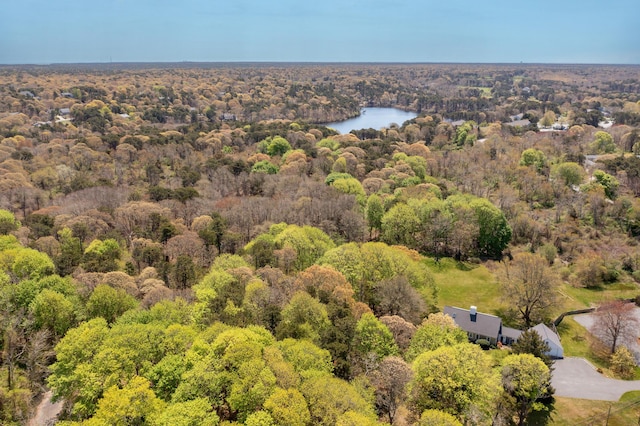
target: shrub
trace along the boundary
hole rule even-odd
[[[478,339],[474,342],[477,344],[484,350],[488,350],[491,346],[491,342],[485,339]]]

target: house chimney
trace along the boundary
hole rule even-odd
[[[471,322],[476,322],[477,314],[477,307],[475,306],[471,306],[470,309],[470,318]]]

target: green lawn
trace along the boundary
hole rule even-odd
[[[465,262],[459,262],[449,258],[444,258],[437,262],[432,258],[426,258],[425,262],[432,272],[439,290],[438,306],[442,308],[447,305],[467,308],[471,305],[477,306],[479,311],[494,314],[509,305],[501,297],[500,288],[492,272],[483,265],[478,265]],[[571,310],[582,309],[594,306],[603,301],[624,298],[632,298],[640,295],[640,289],[636,283],[630,282],[607,285],[598,289],[577,288],[565,283],[561,285],[559,292],[560,300],[551,314],[554,318],[563,312]]]
[[[468,309],[472,305],[477,306],[479,312],[492,313],[505,306],[500,297],[500,289],[492,273],[484,266],[458,262],[447,257],[437,262],[431,258],[425,260],[433,274],[439,290],[438,299],[438,306],[442,308],[447,305]]]
[[[460,86],[461,88],[474,89],[478,89],[481,93],[481,97],[490,98],[492,98],[492,92],[491,94],[492,87],[474,86]]]
[[[592,425],[601,425],[618,426],[633,425],[637,424],[640,417],[640,392],[635,391],[624,394],[620,401],[612,403],[604,401],[597,401],[557,397],[555,404],[555,411],[552,413],[550,425],[565,426],[572,426],[577,424]],[[607,424],[607,416],[610,407],[611,409]]]
[[[578,323],[571,317],[569,316],[564,318],[562,322],[557,328],[560,336],[565,356],[582,357],[587,359],[594,365],[608,372],[608,361],[604,358],[602,358],[593,352],[592,347],[595,338],[591,334],[591,333]],[[613,376],[610,373],[606,375]]]
[[[604,286],[598,289],[577,288],[569,285],[563,286],[562,294],[564,301],[565,309],[569,310],[574,309],[580,309],[594,306],[603,301],[624,298],[632,298],[640,294],[637,284],[629,282],[630,283],[616,283]]]

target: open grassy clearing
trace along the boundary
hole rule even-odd
[[[625,298],[635,298],[640,292],[638,285],[632,282],[621,282],[608,285],[595,289],[578,288],[570,285],[564,285],[561,291],[565,310],[580,309],[592,307],[603,301]]]
[[[480,91],[481,93],[481,97],[490,98],[492,98],[492,87],[474,86],[460,86],[461,88],[472,89],[476,89]]]
[[[449,258],[444,258],[437,262],[432,257],[425,260],[434,276],[435,282],[439,289],[438,302],[439,307],[450,306],[455,306],[468,309],[472,305],[477,306],[480,312],[491,313],[505,306],[500,296],[500,288],[493,275],[485,266],[459,262]]]
[[[555,403],[555,410],[551,416],[551,425],[565,426],[596,425],[622,426],[638,424],[640,416],[640,392],[627,392],[618,402],[611,403],[606,401],[597,401],[557,397]],[[607,424],[607,415],[611,406],[611,409]]]
[[[438,306],[443,307],[448,305],[466,308],[471,305],[476,305],[481,312],[492,313],[509,306],[502,298],[499,285],[492,271],[484,265],[478,265],[465,262],[460,262],[450,258],[444,258],[437,262],[432,258],[426,258],[425,262],[432,272],[439,290]],[[624,298],[632,298],[640,294],[640,289],[636,283],[630,282],[619,282],[596,289],[578,288],[564,282],[559,288],[560,302],[552,312],[552,318],[566,311],[588,308],[594,306],[603,301]]]

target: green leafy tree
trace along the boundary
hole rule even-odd
[[[276,136],[269,142],[266,148],[266,153],[271,156],[281,156],[292,149],[290,143],[285,139],[279,136]]]
[[[82,243],[79,238],[73,236],[72,231],[68,228],[64,228],[57,233],[60,241],[60,253],[54,260],[57,272],[62,276],[70,275],[81,262],[83,255],[83,250]]]
[[[212,409],[211,404],[204,398],[197,398],[190,401],[174,403],[169,405],[159,413],[151,417],[150,425],[157,426],[217,426],[219,423],[219,417]]]
[[[612,370],[615,374],[624,379],[629,379],[633,378],[636,365],[635,360],[633,355],[626,346],[619,346],[616,350],[611,357],[610,361]]]
[[[615,152],[616,146],[612,136],[608,133],[603,131],[599,131],[595,133],[595,137],[594,141],[590,144],[591,153],[598,154],[607,154]]]
[[[547,110],[544,114],[542,119],[540,120],[540,124],[544,127],[550,127],[554,124],[556,120],[556,116],[555,112],[551,110]]]
[[[222,320],[228,322],[241,322],[244,314],[241,308],[245,295],[245,280],[241,277],[250,273],[248,265],[240,256],[224,254],[216,258],[209,273],[197,284],[193,286],[198,301],[194,307],[194,317],[198,323],[207,324],[215,320]]]
[[[46,381],[51,388],[55,399],[63,399],[71,406],[74,413],[92,413],[95,407],[92,399],[87,399],[82,391],[84,384],[83,375],[88,369],[88,365],[93,361],[109,331],[106,321],[102,318],[97,318],[81,324],[78,328],[70,329],[55,347],[56,357],[56,362],[50,366],[51,374]]]
[[[201,230],[198,234],[204,241],[206,246],[215,246],[218,251],[218,255],[222,253],[222,246],[225,234],[228,228],[228,221],[218,213],[215,212],[210,215],[213,220],[209,222],[205,229]]]
[[[422,353],[434,350],[444,346],[451,346],[469,341],[466,332],[459,327],[451,317],[442,313],[433,313],[419,326],[412,338],[408,349],[404,357],[409,361],[413,361]]]
[[[374,229],[380,231],[382,227],[382,219],[384,215],[385,211],[384,206],[380,197],[376,194],[372,194],[367,200],[365,211],[367,222],[369,227],[370,239]]]
[[[274,265],[275,261],[274,251],[277,250],[273,236],[266,234],[262,234],[255,239],[248,245],[245,248],[246,252],[251,255],[254,261],[254,265],[256,269],[269,265]]]
[[[6,210],[0,208],[0,235],[6,235],[13,231],[17,230],[20,226],[20,222],[16,220],[14,214]]]
[[[187,370],[186,360],[183,354],[168,354],[150,369],[145,376],[152,382],[155,393],[162,399],[166,401],[170,401],[172,395],[180,383],[182,374]]]
[[[382,240],[386,243],[392,245],[404,245],[411,248],[416,248],[415,235],[419,228],[420,222],[414,210],[406,204],[401,203],[394,206],[382,217],[381,225],[382,231]]]
[[[418,356],[413,363],[414,377],[409,384],[409,402],[415,413],[421,413],[427,409],[441,410],[464,420],[466,414],[473,407],[488,415],[491,411],[493,401],[498,391],[499,385],[499,379],[491,368],[491,359],[475,344],[463,343],[452,346],[444,346],[432,351],[425,352]]]
[[[578,185],[582,183],[584,179],[585,173],[583,168],[578,164],[574,162],[565,162],[553,166],[551,170],[551,177],[560,181],[567,186]]]
[[[553,364],[553,360],[549,357],[550,347],[534,329],[528,329],[523,332],[518,339],[512,346],[512,352],[515,354],[523,354],[525,353],[530,354],[538,358],[546,364],[550,369]]]
[[[512,405],[511,409],[517,420],[517,425],[524,425],[529,414],[533,411],[539,411],[544,410],[544,405],[538,400],[552,396],[553,390],[550,384],[551,378],[551,374],[549,369],[541,360],[530,354],[517,354],[505,358],[501,371],[502,383],[503,389],[511,398]]]
[[[15,236],[11,235],[0,235],[0,252],[8,250],[17,249],[22,247],[21,245]]]
[[[34,325],[39,329],[45,328],[49,330],[56,336],[62,336],[75,324],[75,311],[74,304],[63,295],[53,290],[45,289],[34,298],[30,306],[30,311],[34,318]]]
[[[448,413],[438,410],[430,409],[422,412],[419,420],[416,426],[462,426],[462,423],[452,415]]]
[[[58,293],[64,296],[70,301],[77,305],[77,294],[75,286],[71,280],[54,275],[50,275],[40,279],[26,280],[20,282],[16,285],[12,287],[11,303],[15,308],[22,309],[29,308],[34,300],[43,290],[47,289]]]
[[[313,342],[319,342],[323,330],[330,326],[330,324],[325,306],[308,294],[303,292],[298,292],[292,298],[282,311],[282,319],[276,330],[276,334],[280,339],[288,337],[299,339],[308,339]]]
[[[503,251],[509,243],[512,235],[512,231],[502,211],[492,204],[489,200],[482,198],[475,198],[470,201],[469,206],[474,213],[478,224],[479,230],[477,241],[478,250],[480,254],[496,258],[501,257]]]
[[[348,411],[352,411],[363,414],[368,417],[375,420],[375,414],[373,408],[370,403],[365,400],[352,385],[347,382],[328,375],[320,375],[311,378],[302,384],[301,390],[308,404],[311,417],[311,424],[331,426],[336,425],[339,417]]]
[[[116,426],[126,426],[138,424],[144,424],[147,419],[152,418],[164,409],[164,403],[155,396],[154,392],[150,388],[150,383],[142,377],[136,376],[120,389],[116,386],[111,387],[105,391],[104,396],[99,402],[93,421],[100,423]]]
[[[210,345],[197,340],[186,355],[192,366],[182,374],[182,379],[172,397],[172,402],[184,402],[197,398],[207,398],[212,406],[217,407],[223,421],[237,416],[240,421],[244,420],[253,412],[260,408],[275,388],[276,378],[263,359],[265,348],[273,344],[273,336],[263,328],[256,327],[242,328],[213,327],[205,334],[212,334],[208,339],[214,339]]]
[[[345,157],[340,156],[334,163],[332,166],[332,174],[336,173],[337,174],[348,174],[348,167],[347,162]]]
[[[334,172],[328,174],[326,178],[325,179],[325,184],[329,185],[333,185],[337,180],[346,179],[351,179],[354,177],[350,174],[345,172],[338,172],[334,171]],[[340,159],[344,160],[345,166],[344,166],[346,169],[346,161],[342,156]]]
[[[233,378],[230,387],[229,394],[227,398],[230,408],[238,413],[238,418],[241,422],[246,419],[254,412],[262,406],[275,388],[276,382],[276,378],[272,371],[267,367],[263,359],[254,358],[240,364],[237,370],[237,376]]]
[[[189,187],[182,187],[174,190],[173,193],[172,198],[181,202],[184,203],[189,200],[200,197],[199,192],[195,188]]]
[[[285,361],[291,364],[296,372],[304,378],[321,374],[330,374],[333,370],[333,365],[330,353],[326,350],[319,347],[307,340],[299,340],[287,338],[276,343],[276,347],[280,350]]]
[[[609,199],[613,200],[616,198],[618,189],[620,184],[618,180],[613,176],[601,170],[597,170],[593,172],[593,176],[598,184],[599,184],[603,187],[605,194]]]
[[[355,195],[358,200],[362,201],[366,195],[361,183],[357,179],[353,178],[348,178],[344,179],[339,179],[334,181],[331,186],[342,193]]]
[[[27,248],[18,250],[11,266],[11,270],[18,280],[29,279],[37,279],[54,273],[55,269],[55,265],[48,255],[33,249]]]
[[[316,148],[320,148],[324,147],[329,149],[332,151],[336,151],[339,147],[340,149],[340,144],[337,140],[329,138],[324,138],[322,139],[316,143]]]
[[[26,217],[25,222],[26,226],[28,226],[31,232],[32,237],[35,239],[52,235],[52,231],[55,225],[53,217],[48,215],[38,214],[31,214]]]
[[[454,143],[459,146],[469,145],[473,145],[477,139],[477,135],[475,133],[476,123],[472,121],[466,121],[464,124],[457,127],[455,136]]]
[[[257,411],[250,414],[246,419],[244,423],[245,426],[274,426],[275,424],[273,419],[270,414],[264,411]]]
[[[175,284],[178,289],[186,289],[191,287],[195,281],[196,277],[196,266],[190,256],[184,255],[180,255],[177,259],[172,271]]]
[[[109,323],[113,323],[117,318],[125,312],[138,306],[138,302],[123,289],[115,289],[105,284],[101,284],[96,287],[87,301],[86,308],[87,313],[90,318],[102,317]]]
[[[117,241],[113,239],[106,239],[103,241],[95,239],[91,242],[85,250],[83,264],[86,270],[92,272],[107,272],[117,270],[118,266],[117,261],[121,258],[122,251]]]
[[[354,341],[355,350],[363,357],[367,357],[374,353],[377,362],[388,356],[398,354],[398,349],[395,343],[393,336],[387,327],[382,323],[371,313],[364,313],[357,323],[355,332]]]
[[[265,402],[264,407],[270,413],[275,425],[282,426],[305,426],[310,423],[311,417],[304,396],[296,389],[288,389],[276,388]]]
[[[277,174],[279,170],[277,166],[267,160],[264,160],[257,162],[252,166],[251,171],[253,173],[276,174]]]
[[[546,158],[543,152],[534,148],[530,148],[523,151],[521,155],[520,161],[519,165],[528,167],[533,166],[539,172],[543,171],[546,165]]]
[[[367,303],[371,306],[375,306],[375,287],[382,281],[401,276],[405,277],[411,285],[415,289],[421,294],[428,308],[435,306],[437,297],[437,291],[432,274],[426,266],[420,260],[420,256],[415,252],[402,247],[390,246],[384,243],[374,242],[370,242],[359,245],[355,243],[344,244],[332,250],[327,251],[318,263],[332,266],[343,274],[355,290],[356,300]]]
[[[260,235],[245,246],[246,252],[253,252],[255,243],[259,243],[268,246],[272,244],[280,251],[278,251],[282,256],[286,252],[292,255],[291,264],[298,270],[303,270],[307,268],[317,261],[326,251],[335,247],[335,244],[327,234],[318,228],[307,226],[289,225],[285,223],[279,223],[271,226],[268,233]]]

